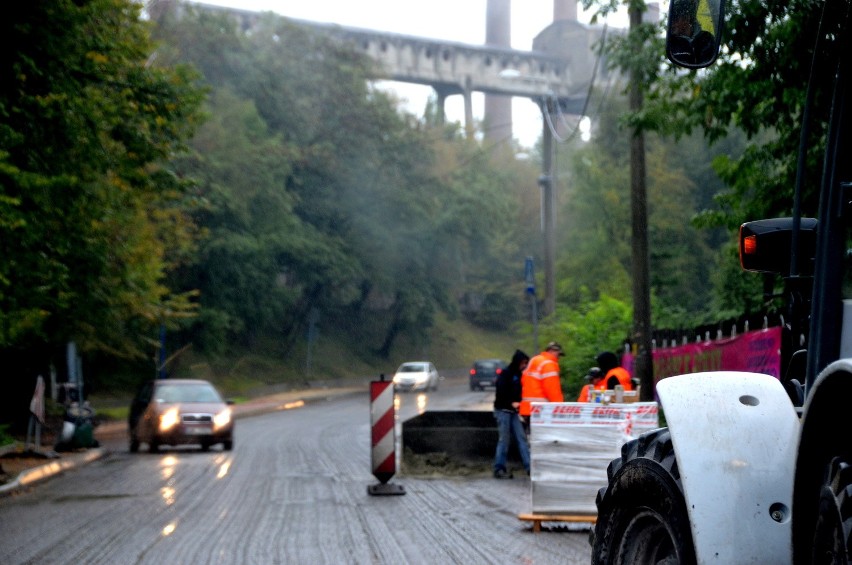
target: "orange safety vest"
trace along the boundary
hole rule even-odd
[[[604,384],[608,383],[611,377],[615,377],[618,381],[625,391],[634,391],[630,374],[625,368],[619,366],[609,370],[603,380]]]
[[[531,412],[531,402],[563,402],[564,398],[561,387],[560,372],[557,355],[546,351],[531,359],[526,369],[522,375],[522,398],[519,410],[520,416],[529,416]]]
[[[589,390],[606,390],[606,379],[600,379],[594,386],[587,384],[582,388],[579,396],[577,402],[589,402]]]

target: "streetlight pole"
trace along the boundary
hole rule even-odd
[[[537,298],[536,293],[534,267],[534,258],[530,256],[525,259],[525,280],[527,285],[526,292],[530,297],[532,312],[533,336],[533,351],[539,351],[538,328]]]
[[[544,257],[545,291],[543,310],[544,317],[552,314],[555,310],[555,259],[556,253],[555,234],[556,214],[553,161],[553,134],[548,125],[548,118],[543,115],[543,136],[542,141],[543,163],[543,172],[538,181],[541,191],[541,201],[542,227],[544,243]],[[541,103],[542,112],[550,112],[551,102],[547,101]]]

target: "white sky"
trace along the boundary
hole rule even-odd
[[[415,3],[408,0],[204,0],[200,3],[239,8],[254,11],[271,11],[287,17],[442,40],[481,45],[485,40],[486,0],[421,0]],[[511,19],[511,48],[530,51],[534,37],[550,24],[553,16],[553,0],[513,0]],[[537,106],[530,99],[514,98],[513,103],[513,135],[524,146],[532,147],[542,132],[542,118]],[[407,110],[419,116],[423,113],[427,99],[432,93],[432,89],[426,86],[400,83],[386,83],[402,99],[407,100]],[[446,102],[446,113],[448,121],[464,123],[464,110],[462,96],[450,96]],[[484,105],[482,94],[475,93],[473,99],[475,120],[481,119]],[[611,21],[611,25],[626,27],[626,23]],[[588,21],[588,17],[581,13],[579,17],[580,21]]]

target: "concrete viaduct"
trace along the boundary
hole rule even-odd
[[[384,74],[378,78],[431,86],[437,94],[439,108],[443,110],[445,98],[452,95],[463,95],[467,132],[472,134],[473,120],[471,93],[478,92],[493,95],[526,97],[542,103],[548,100],[558,101],[566,113],[580,113],[588,89],[589,77],[579,76],[571,57],[557,57],[542,52],[513,50],[499,47],[469,45],[373,31],[306,23],[347,42],[379,63]]]
[[[509,0],[489,0],[487,35],[488,45],[480,46],[288,18],[292,23],[309,28],[349,44],[378,63],[376,78],[431,86],[437,95],[439,111],[443,114],[445,98],[460,94],[464,100],[466,133],[473,136],[474,124],[471,96],[474,91],[486,94],[486,109],[483,126],[485,138],[495,142],[511,140],[511,96],[531,98],[544,112],[548,108],[567,114],[580,114],[588,91],[596,56],[595,45],[601,36],[601,28],[587,26],[576,21],[576,3],[571,0],[556,0],[554,17],[558,19],[535,38],[533,51],[522,51],[509,48],[508,11]],[[194,5],[202,9],[225,12],[238,19],[243,29],[250,29],[261,13],[199,3]],[[605,79],[605,65],[601,64],[598,71]]]

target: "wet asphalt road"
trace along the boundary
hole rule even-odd
[[[190,564],[450,564],[512,564],[589,563],[588,530],[560,528],[536,533],[516,516],[529,510],[530,482],[525,478],[503,481],[486,478],[449,477],[433,479],[407,477],[401,472],[390,481],[405,488],[405,496],[368,496],[367,487],[376,483],[370,468],[369,394],[365,393],[238,420],[234,451],[222,452],[216,447],[206,454],[195,448],[163,449],[159,454],[129,454],[122,440],[106,446],[113,450],[109,456],[0,501],[0,563],[5,564]],[[494,392],[469,392],[463,380],[446,380],[438,392],[398,394],[401,421],[423,410],[488,409]]]

